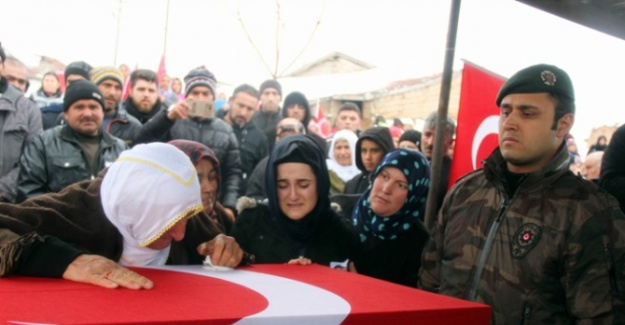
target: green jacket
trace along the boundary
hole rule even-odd
[[[426,290],[487,304],[492,307],[491,324],[624,324],[625,264],[625,218],[614,198],[596,188],[593,184],[573,175],[568,169],[568,152],[563,145],[552,161],[542,169],[524,176],[511,198],[506,193],[504,171],[506,163],[498,149],[486,161],[483,169],[475,171],[460,180],[446,197],[433,231],[432,238],[424,252],[419,286]]]

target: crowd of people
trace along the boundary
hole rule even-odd
[[[581,174],[570,171],[577,158],[569,132],[575,121],[575,95],[569,74],[555,66],[540,64],[523,69],[507,80],[494,100],[500,109],[499,145],[479,169],[464,176],[451,188],[442,185],[439,193],[430,193],[430,168],[437,125],[444,126],[442,184],[448,184],[456,124],[451,118],[441,125],[436,112],[427,117],[422,131],[404,129],[399,119],[391,127],[376,125],[362,130],[362,111],[358,103],[344,102],[335,117],[333,133],[326,138],[316,134],[308,98],[299,90],[284,95],[279,81],[267,80],[258,87],[242,83],[215,113],[217,77],[205,67],[192,68],[184,78],[157,77],[156,72],[142,68],[134,71],[107,66],[93,67],[82,61],[70,63],[65,70],[65,93],[55,73],[45,73],[41,88],[30,98],[24,97],[27,79],[5,73],[9,65],[20,67],[0,49],[0,147],[0,276],[18,275],[56,277],[112,288],[150,289],[154,283],[127,267],[170,264],[201,264],[208,255],[216,266],[238,267],[253,263],[318,264],[492,306],[492,324],[578,323],[615,324],[625,322],[625,147],[625,125],[609,139],[600,138],[584,162]],[[428,195],[435,195],[438,214],[432,230],[423,223]],[[129,84],[128,98],[122,98],[127,79]]]

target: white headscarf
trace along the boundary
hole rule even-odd
[[[202,212],[201,192],[196,170],[187,155],[172,145],[161,143],[152,143],[136,146],[130,150],[124,151],[106,173],[101,186],[101,200],[104,211],[107,217],[123,236],[123,250],[119,264],[131,266],[160,265],[165,264],[171,247],[161,250],[154,250],[147,247],[183,218]]]
[[[353,131],[349,130],[341,130],[336,132],[332,138],[331,145],[329,153],[329,159],[326,160],[327,165],[329,170],[334,171],[345,183],[351,179],[355,176],[361,172],[357,167],[355,162],[355,158],[356,152],[355,147],[358,140],[357,135]],[[351,164],[348,166],[343,166],[339,164],[336,160],[334,153],[334,149],[337,141],[342,140],[347,141],[351,152]]]

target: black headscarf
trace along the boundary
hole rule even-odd
[[[270,213],[280,231],[295,244],[298,250],[303,249],[315,232],[323,218],[327,216],[330,206],[329,194],[330,190],[330,183],[328,170],[326,164],[324,151],[310,138],[301,134],[295,134],[287,137],[279,141],[275,146],[269,158],[266,171],[265,184],[267,191]],[[317,203],[314,209],[306,216],[299,220],[290,220],[280,209],[277,194],[277,165],[290,162],[303,163],[309,165],[316,176],[317,188]]]

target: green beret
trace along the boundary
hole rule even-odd
[[[565,71],[553,65],[542,64],[538,64],[519,71],[507,80],[501,88],[498,94],[496,101],[497,106],[500,106],[502,99],[509,94],[526,93],[547,93],[556,94],[567,97],[574,101],[574,91],[571,79]]]

